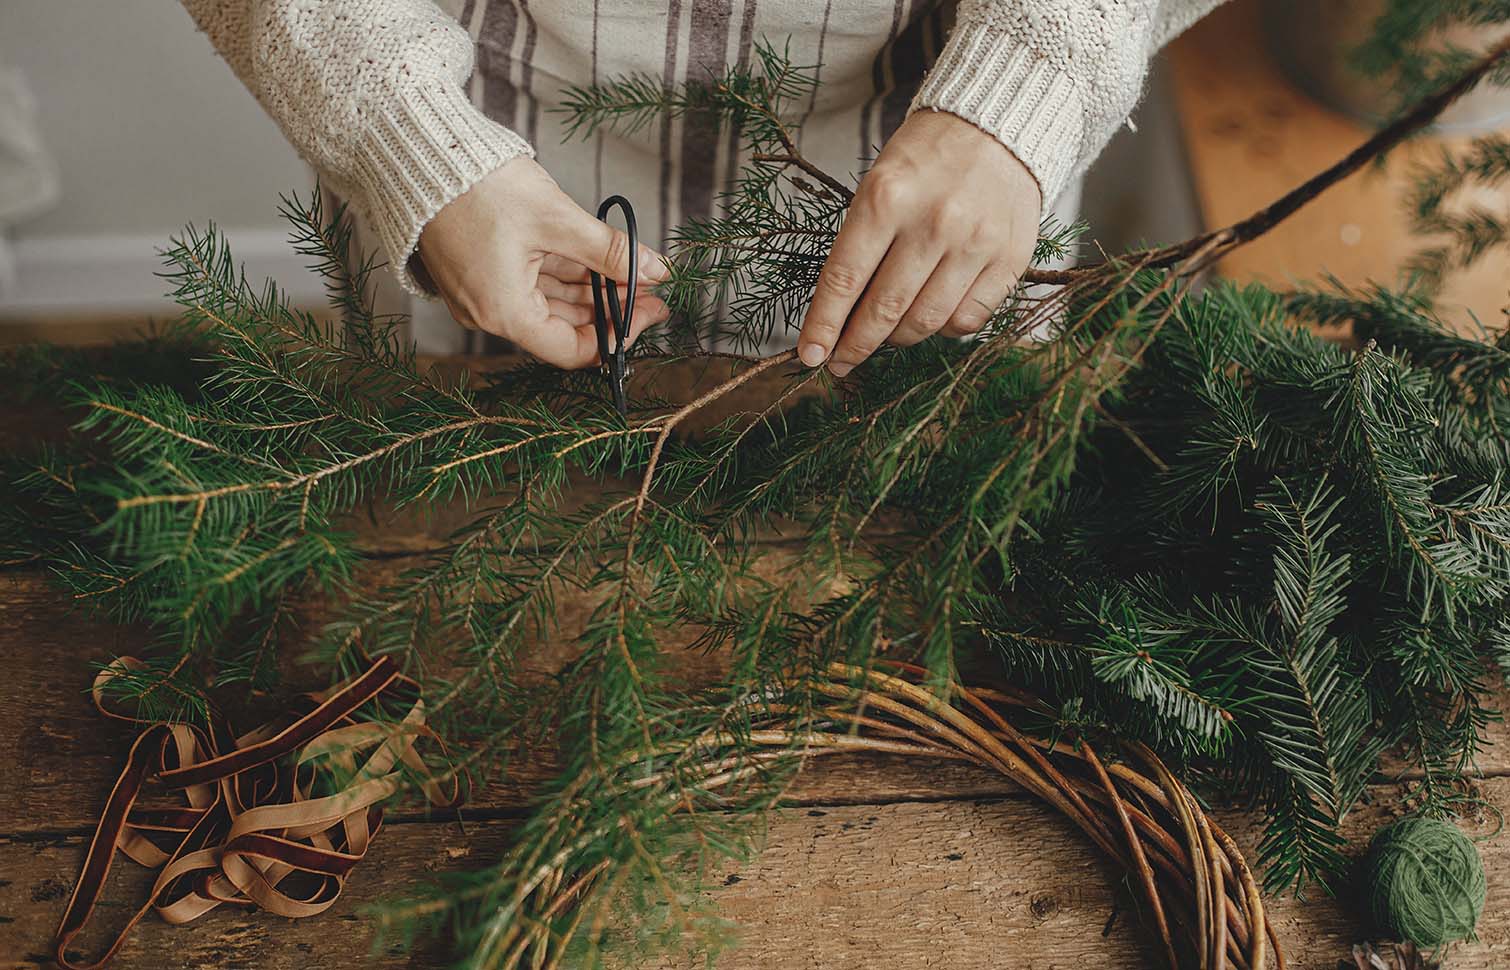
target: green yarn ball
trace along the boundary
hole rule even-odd
[[[1452,824],[1432,818],[1406,818],[1383,828],[1374,837],[1365,862],[1372,915],[1379,927],[1424,949],[1435,949],[1453,941],[1472,938],[1477,921],[1485,905],[1487,885],[1482,862],[1474,843]]]

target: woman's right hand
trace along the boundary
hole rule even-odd
[[[425,271],[457,322],[506,338],[540,360],[573,370],[599,363],[589,269],[623,285],[628,279],[628,237],[580,208],[535,160],[520,156],[499,167],[440,210],[421,232],[418,251]],[[647,327],[667,320],[670,309],[650,288],[670,276],[668,266],[659,254],[642,245],[638,257],[639,282],[629,342]]]

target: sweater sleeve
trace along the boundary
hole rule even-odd
[[[345,196],[375,231],[389,261],[408,290],[420,292],[408,266],[423,226],[443,207],[491,171],[516,156],[534,154],[525,139],[486,118],[468,99],[463,88],[473,69],[473,46],[469,34],[428,0],[182,0],[198,26],[326,184]]]
[[[1166,41],[1219,4],[1222,0],[961,0],[954,28],[935,66],[923,82],[910,110],[925,108],[953,113],[996,137],[1018,157],[1038,181],[1046,207],[1097,156],[1140,97],[1149,59]]]

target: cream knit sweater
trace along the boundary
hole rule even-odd
[[[474,37],[442,7],[467,20],[473,0],[187,0],[185,0],[200,28],[328,186],[350,199],[375,231],[394,267],[405,268],[425,224],[438,210],[504,161],[534,152],[528,140],[475,107],[466,90],[474,65]],[[948,38],[908,109],[944,110],[972,122],[1004,143],[1037,178],[1046,205],[1092,161],[1138,101],[1150,56],[1164,43],[1222,0],[961,0]],[[598,77],[599,63],[637,65],[641,51],[625,25],[677,16],[701,0],[562,0],[534,1],[535,17],[556,16],[556,46],[584,16],[591,20],[591,76]],[[925,7],[925,0],[836,0],[761,0],[761,24],[793,35],[810,30],[820,11],[826,36],[836,16],[847,37],[875,30],[876,46],[889,41],[882,20],[889,21],[892,40],[905,10]],[[617,19],[599,42],[600,5]],[[492,0],[530,14],[527,0]],[[559,64],[540,68],[560,78]],[[747,16],[755,10],[754,0],[744,0]]]

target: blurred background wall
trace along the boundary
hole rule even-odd
[[[155,249],[187,223],[217,222],[231,237],[238,255],[256,273],[302,284],[299,260],[288,255],[276,211],[278,193],[312,186],[312,175],[174,0],[3,0],[0,4],[0,69],[19,74],[34,101],[42,142],[55,165],[59,195],[56,203],[1,231],[8,249],[11,280],[0,292],[0,319],[16,322],[87,315],[167,312]]]

